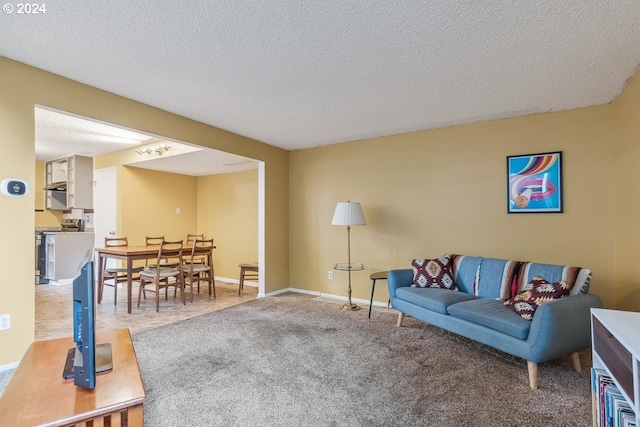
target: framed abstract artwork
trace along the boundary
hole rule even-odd
[[[511,156],[507,156],[508,213],[563,213],[562,162],[562,151],[554,152]]]

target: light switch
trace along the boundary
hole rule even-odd
[[[181,209],[180,207],[176,207],[176,214],[179,215],[181,214]]]

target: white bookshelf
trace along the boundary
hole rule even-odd
[[[591,309],[591,318],[593,354],[593,368],[605,369],[635,413],[636,425],[640,427],[640,313],[605,309]],[[594,409],[594,426],[598,425],[596,420],[600,414]]]

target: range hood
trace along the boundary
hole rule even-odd
[[[52,183],[44,188],[44,190],[57,191],[66,191],[67,187],[67,182],[65,181],[61,181],[63,182],[58,182]]]

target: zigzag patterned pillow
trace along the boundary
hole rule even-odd
[[[413,282],[412,287],[431,288],[442,288],[457,291],[459,291],[454,281],[451,269],[451,260],[447,255],[438,259],[413,259],[411,263],[413,271]]]
[[[523,292],[504,302],[505,306],[519,314],[524,320],[532,320],[536,310],[540,305],[568,295],[571,289],[571,284],[564,280],[550,284],[543,278],[539,276],[535,276],[528,284],[523,287]]]

